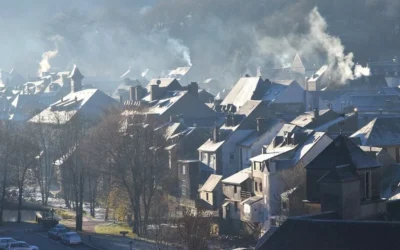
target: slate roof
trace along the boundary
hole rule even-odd
[[[373,157],[366,153],[353,142],[348,138],[342,135],[337,136],[334,141],[333,141],[316,157],[305,167],[308,169],[333,169],[337,166],[344,165],[350,165],[354,169],[365,169],[381,167],[381,164],[376,161]]]
[[[351,169],[350,165],[345,165],[341,166],[337,166],[322,177],[317,181],[323,183],[330,182],[344,182],[358,180],[360,179],[353,169]]]
[[[60,100],[56,102],[46,109],[37,115],[30,119],[30,122],[36,123],[57,124],[64,124],[71,120],[78,113],[86,118],[96,118],[100,117],[107,108],[113,105],[117,105],[119,103],[101,91],[96,89],[86,89],[77,92],[71,93],[64,97]]]
[[[222,183],[226,184],[230,184],[239,185],[250,178],[251,172],[251,168],[246,168],[230,176],[223,180],[222,179]]]
[[[315,121],[314,111],[308,111],[310,112],[306,112],[300,115],[290,122],[290,123],[301,127],[305,127]],[[326,114],[326,113],[330,112],[337,113],[329,109],[324,109],[318,111],[320,117]],[[337,115],[339,115],[338,113]],[[317,118],[318,120],[318,117]]]
[[[396,146],[400,145],[400,117],[377,117],[370,122],[352,135],[350,136],[353,138],[357,138],[361,141],[361,145],[366,146]]]
[[[202,145],[198,148],[198,151],[207,152],[213,152],[217,151],[220,147],[221,146],[222,146],[225,141],[223,141],[215,142],[209,139]]]
[[[297,217],[287,219],[268,239],[262,240],[261,244],[257,245],[257,250],[342,250],[346,249],[353,250],[362,250],[360,249],[377,250],[384,249],[391,250],[400,249],[400,242],[398,239],[398,234],[400,231],[400,223],[394,222],[358,221],[329,220],[325,219],[313,219]]]
[[[146,88],[147,88],[151,85],[157,85],[157,82],[160,81],[159,87],[161,88],[165,88],[167,87],[175,81],[177,80],[174,78],[160,78],[158,79],[152,79],[148,84]]]
[[[214,191],[215,188],[222,179],[223,177],[224,176],[220,175],[211,174],[210,176],[204,184],[199,190],[200,191],[210,192]]]
[[[243,77],[242,76],[222,102],[221,105],[225,105],[232,104],[238,108],[242,106],[249,100],[257,100],[262,99],[257,96],[260,92],[264,93],[265,89],[268,87],[266,82],[260,77]]]

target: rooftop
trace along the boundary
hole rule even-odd
[[[251,168],[246,168],[234,174],[223,180],[222,179],[222,183],[227,184],[239,185],[245,181],[250,178],[251,172]]]
[[[370,122],[352,135],[350,136],[353,138],[359,138],[363,146],[396,146],[400,145],[400,117],[377,117]]]
[[[210,176],[204,184],[199,190],[199,191],[212,192],[220,181],[222,180],[223,176],[219,175],[211,174]]]

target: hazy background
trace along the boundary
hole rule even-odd
[[[335,57],[333,64],[340,65],[339,60],[349,63],[348,52],[354,52],[354,63],[378,60],[380,58],[389,59],[398,53],[400,46],[400,1],[396,0],[261,0],[111,0],[0,0],[0,68],[7,70],[13,68],[24,74],[37,74],[43,52],[54,51],[46,56],[54,56],[50,61],[51,67],[61,70],[68,69],[76,62],[86,74],[118,76],[129,68],[139,72],[147,67],[157,71],[193,64],[198,76],[211,77],[224,73],[235,78],[248,67],[278,67],[290,64],[296,51],[300,53],[306,63],[318,65]],[[339,50],[338,54],[329,55],[330,46],[336,46]],[[340,42],[328,34],[340,37],[345,52],[340,51]],[[326,20],[325,26],[319,14]],[[314,6],[319,9],[313,13]]]

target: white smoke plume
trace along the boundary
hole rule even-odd
[[[177,39],[169,38],[168,37],[168,42],[167,40],[170,49],[177,54],[181,56],[183,60],[187,63],[187,66],[192,66],[189,48],[182,43],[183,42]]]
[[[57,35],[49,38],[50,41],[53,42],[56,48],[56,49],[44,52],[42,55],[42,59],[39,64],[38,75],[39,76],[41,76],[43,72],[48,72],[51,68],[50,60],[58,55],[59,51],[58,48],[58,44],[63,41],[63,37]]]
[[[48,72],[51,68],[50,60],[58,55],[58,49],[54,49],[56,50],[51,50],[43,53],[42,55],[42,59],[39,64],[38,76],[41,76],[43,72]]]
[[[362,76],[366,76],[370,75],[370,71],[368,67],[364,67],[360,65],[356,65],[353,71],[353,68],[355,64],[353,61],[353,53],[345,54],[344,49],[345,49],[341,42],[341,40],[337,37],[332,36],[326,32],[327,26],[325,19],[321,16],[316,6],[309,15],[310,32],[307,40],[313,44],[315,48],[326,52],[328,63],[330,73],[333,80],[339,83],[344,83],[348,80],[352,80],[358,78]]]

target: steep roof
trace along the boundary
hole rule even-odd
[[[318,110],[319,117],[316,117],[315,118],[315,114],[313,111],[307,112],[304,113],[298,116],[293,120],[289,123],[296,125],[300,127],[305,127],[314,122],[317,122],[318,118],[319,118],[322,116],[323,116],[328,113],[336,113],[339,117],[339,114],[338,114],[332,110],[328,109]]]
[[[265,239],[258,245],[256,249],[263,250],[331,250],[337,250],[348,249],[355,250],[361,249],[376,250],[385,249],[392,250],[400,248],[400,241],[398,241],[398,233],[400,230],[400,223],[394,222],[358,221],[328,220],[326,219],[311,219],[298,217],[294,217],[286,220],[269,238]]]
[[[255,98],[261,91],[262,95],[267,87],[267,83],[260,77],[243,77],[239,79],[239,80],[232,89],[222,102],[221,105],[227,105],[232,104],[238,108],[242,106],[249,100],[256,100],[262,98]]]
[[[365,152],[360,148],[353,142],[348,138],[340,134],[335,140],[330,143],[319,155],[306,166],[307,169],[333,169],[337,166],[344,165],[350,165],[354,169],[363,169],[376,168],[382,166],[374,158]]]
[[[214,191],[214,190],[218,183],[222,180],[223,176],[222,175],[218,175],[212,174],[210,176],[204,184],[199,190],[200,191],[210,192]]]
[[[228,184],[239,185],[245,181],[250,178],[251,172],[251,168],[246,168],[230,176],[223,180],[222,179],[222,183]]]
[[[74,65],[73,69],[68,77],[69,78],[73,79],[74,80],[80,80],[84,78],[84,77],[76,65]]]
[[[370,122],[352,135],[350,136],[353,138],[359,138],[363,146],[395,146],[400,145],[400,117],[377,117]]]
[[[31,118],[30,122],[36,123],[57,124],[65,124],[78,114],[85,116],[85,118],[96,118],[100,117],[107,108],[113,105],[119,104],[112,98],[101,91],[97,89],[86,89],[77,92],[71,93],[64,97],[60,100],[56,102],[46,109],[37,115]]]
[[[198,148],[198,151],[209,152],[213,152],[217,151],[220,147],[221,146],[222,146],[225,141],[223,141],[215,142],[209,139],[202,145]]]
[[[296,55],[292,63],[290,69],[291,67],[292,71],[294,71],[300,73],[305,74],[305,68],[301,59],[298,53],[296,53]]]

